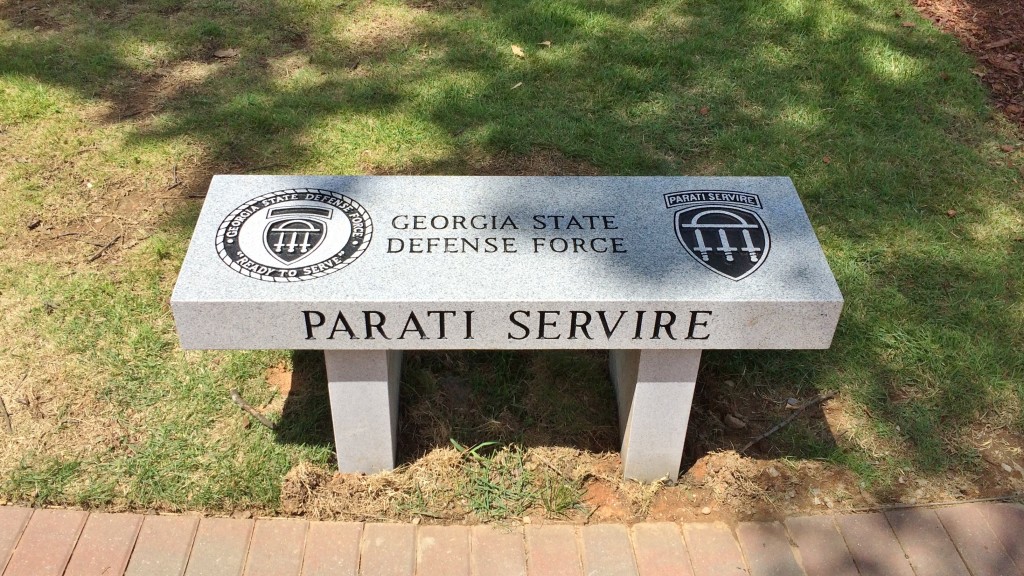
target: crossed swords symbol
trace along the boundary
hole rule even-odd
[[[749,231],[751,229],[758,229],[758,225],[742,224],[700,224],[693,222],[689,224],[683,224],[683,228],[693,228],[696,242],[695,251],[699,252],[703,261],[709,261],[709,254],[713,252],[719,252],[723,253],[727,262],[734,262],[733,252],[747,252],[751,262],[758,262],[758,254],[762,249],[755,246]],[[727,236],[726,229],[741,229],[745,247],[738,248],[731,245]],[[719,247],[712,247],[708,246],[703,235],[702,229],[717,229],[720,243]]]
[[[309,241],[310,231],[306,230],[300,231],[275,229],[270,232],[277,235],[278,239],[277,243],[273,246],[273,250],[279,253],[286,249],[288,253],[294,253],[296,248],[300,248],[300,253],[306,253],[311,245]],[[302,235],[301,241],[297,238]],[[284,239],[289,236],[288,242]]]

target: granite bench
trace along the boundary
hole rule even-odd
[[[677,478],[702,349],[828,349],[844,302],[794,187],[788,178],[591,177],[387,177],[215,176],[211,185],[170,301],[183,349],[324,349],[339,469],[346,472],[378,473],[395,465],[399,379],[403,350],[496,349],[609,349],[611,379],[617,394],[625,477],[648,481]]]

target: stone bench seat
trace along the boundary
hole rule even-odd
[[[617,392],[625,476],[645,480],[677,478],[701,349],[828,349],[844,302],[792,182],[787,178],[590,177],[400,177],[215,176],[170,300],[183,349],[323,349],[325,354],[339,467],[343,472],[374,472],[393,469],[396,446],[398,388],[403,350],[496,349],[610,349],[610,375]]]

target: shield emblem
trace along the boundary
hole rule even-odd
[[[770,250],[770,235],[763,221],[756,213],[746,209],[728,205],[703,204],[676,211],[675,216],[676,235],[683,247],[700,264],[716,273],[736,281],[741,280],[754,272],[762,265]]]
[[[320,246],[326,234],[326,222],[320,218],[330,218],[330,211],[322,208],[307,208],[297,207],[271,210],[268,215],[271,220],[264,231],[264,247],[270,255],[286,265],[291,265],[312,253]]]

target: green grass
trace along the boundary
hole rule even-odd
[[[184,194],[201,194],[210,173],[537,173],[784,175],[793,177],[847,302],[831,350],[816,352],[708,352],[700,378],[710,386],[733,379],[736,394],[756,398],[838,389],[868,442],[855,441],[809,426],[780,434],[776,446],[786,458],[827,460],[881,487],[908,469],[924,475],[979,469],[978,453],[965,431],[991,425],[1024,435],[1024,222],[1020,152],[1003,153],[1000,144],[1019,144],[1019,135],[994,116],[957,42],[916,16],[905,0],[444,1],[431,3],[250,0],[91,0],[80,2],[0,4],[0,229],[0,303],[5,310],[0,329],[10,351],[0,362],[0,393],[15,412],[16,438],[0,437],[0,497],[21,501],[135,508],[276,508],[282,476],[299,461],[330,466],[331,450],[319,359],[285,352],[185,353],[178,349],[167,301],[199,207]],[[412,356],[403,390],[407,459],[454,438],[467,446],[492,440],[525,444],[551,442],[605,450],[615,439],[614,404],[598,354],[477,354]],[[263,373],[282,362],[318,385],[281,407]],[[269,405],[282,426],[275,432],[245,425],[226,393],[236,387],[255,405]],[[35,392],[48,398],[42,419],[31,418],[11,400]],[[474,412],[461,414],[435,399],[438,392],[472,397]],[[96,215],[115,211],[120,226],[89,232]],[[124,237],[108,257],[85,261],[117,233]],[[238,48],[238,57],[217,60],[214,50]],[[549,510],[567,500],[552,486]],[[180,173],[186,185],[168,190],[172,173]],[[589,393],[580,416],[571,397]],[[33,216],[44,219],[43,230],[24,228]]]
[[[469,448],[453,441],[453,445],[459,450],[467,461],[466,478],[461,487],[460,496],[465,500],[467,509],[478,518],[496,521],[521,518],[525,513],[535,508],[541,509],[550,517],[565,517],[572,511],[580,508],[583,493],[580,480],[567,481],[556,477],[547,470],[537,470],[529,465],[527,453],[520,447],[514,444],[495,450],[495,442],[485,442]]]
[[[275,434],[262,428],[243,429],[237,410],[225,401],[225,381],[239,388],[247,399],[260,406],[273,398],[262,376],[267,366],[281,360],[282,353],[201,354],[190,359],[175,349],[176,340],[159,276],[142,273],[111,281],[86,274],[66,282],[54,281],[49,271],[18,281],[5,269],[0,276],[12,289],[29,292],[54,307],[51,313],[42,306],[31,310],[29,322],[39,330],[39,338],[51,340],[62,353],[70,379],[80,379],[77,389],[67,391],[68,413],[55,415],[71,443],[76,443],[75,434],[85,411],[100,410],[113,431],[96,446],[80,446],[82,453],[54,458],[43,446],[24,452],[3,488],[16,500],[69,502],[88,506],[99,505],[215,509],[251,506],[273,509],[277,501],[281,477],[300,459],[326,464],[331,452],[323,445],[303,447],[275,441]],[[312,416],[306,416],[277,432],[286,434]],[[74,397],[83,391],[89,398]]]

